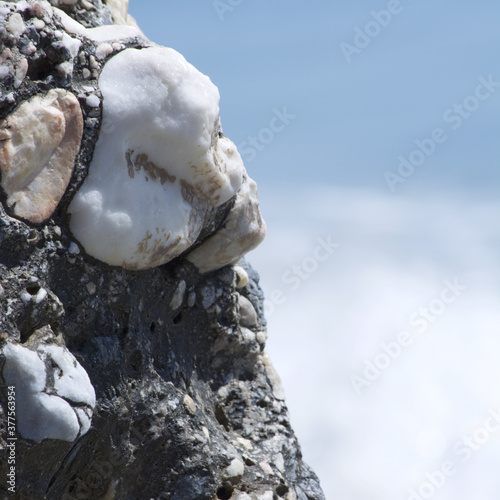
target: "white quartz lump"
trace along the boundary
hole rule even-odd
[[[226,202],[239,192],[245,172],[241,158],[234,144],[218,132],[219,93],[208,77],[200,73],[173,49],[162,47],[126,49],[111,58],[104,66],[98,82],[103,98],[103,122],[87,177],[69,206],[71,230],[88,254],[106,263],[130,269],[144,269],[164,264],[190,247],[196,240],[206,221],[208,211]],[[250,214],[252,220],[247,225],[254,234],[256,217],[253,185],[247,183],[242,200],[232,212],[233,226],[240,224],[243,212]],[[251,246],[242,242],[240,237],[237,250]],[[221,267],[218,263],[229,260],[220,258],[215,265]],[[231,262],[240,256],[231,255]],[[248,228],[242,232],[248,237]]]
[[[7,204],[13,208],[15,215],[36,223],[42,222],[51,216],[67,188],[73,170],[75,158],[79,149],[83,131],[83,119],[79,103],[74,95],[62,89],[52,89],[45,95],[36,95],[22,104],[9,116],[0,122],[0,168],[2,176],[1,185],[7,196]]]
[[[36,351],[18,344],[8,343],[0,351],[5,357],[2,373],[6,386],[15,386],[17,430],[23,438],[39,442],[45,439],[57,439],[71,442],[88,431],[90,427],[92,414],[96,402],[94,389],[85,370],[65,347],[56,344],[38,345]]]

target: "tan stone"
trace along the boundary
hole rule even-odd
[[[71,177],[75,159],[79,149],[83,131],[83,118],[79,103],[74,95],[62,89],[52,89],[44,96],[35,96],[25,102],[5,120],[0,121],[0,159],[1,185],[7,196],[7,205],[12,208],[15,215],[34,223],[40,223],[49,218],[52,214],[63,196]]]
[[[199,268],[200,272],[205,273],[236,262],[245,254],[259,245],[265,237],[266,231],[266,225],[261,216],[257,195],[257,187],[255,182],[244,174],[242,187],[236,196],[235,202],[228,215],[223,227],[188,254],[186,258]]]

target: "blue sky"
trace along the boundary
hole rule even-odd
[[[429,138],[436,127],[444,130],[446,138],[410,177],[396,185],[396,192],[458,189],[483,192],[497,189],[500,179],[498,139],[500,135],[500,93],[497,88],[475,108],[473,99],[466,102],[474,109],[455,131],[442,117],[445,112],[474,94],[481,76],[500,83],[498,29],[500,3],[486,0],[473,3],[447,0],[436,2],[409,0],[306,3],[295,1],[240,1],[203,2],[131,1],[130,11],[146,34],[157,43],[175,48],[219,87],[221,95],[221,118],[225,133],[240,146],[269,126],[277,108],[295,116],[283,130],[263,137],[267,141],[255,155],[243,155],[248,170],[263,189],[274,184],[323,184],[361,186],[391,193],[383,172],[397,170],[400,154],[407,158],[416,147],[414,141]],[[347,61],[341,47],[342,42],[355,46],[356,28],[377,35],[368,37],[368,44]],[[391,8],[390,20],[382,14],[385,26],[377,26],[373,12],[387,11]]]

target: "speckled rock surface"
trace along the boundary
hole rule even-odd
[[[320,500],[324,498],[316,476],[302,460],[300,449],[290,425],[283,390],[265,349],[266,327],[257,273],[244,261],[203,274],[182,255],[164,265],[141,271],[109,266],[86,255],[71,233],[67,208],[86,176],[98,136],[103,127],[98,78],[103,64],[114,54],[129,48],[149,45],[140,35],[102,43],[68,31],[47,2],[0,2],[0,121],[10,116],[23,102],[53,89],[63,89],[77,98],[83,117],[84,131],[67,188],[49,216],[41,222],[31,222],[15,213],[4,190],[0,191],[0,370],[3,378],[0,393],[0,498],[31,499],[151,499]],[[18,428],[14,413],[23,407],[19,399],[28,391],[36,392],[32,399],[58,399],[76,424],[57,435],[49,424],[27,439],[20,431],[31,426]],[[101,0],[51,1],[87,28],[112,24],[112,16]],[[195,244],[200,245],[222,227],[235,201],[230,201],[212,212]],[[31,371],[33,383],[11,390],[13,379]],[[13,361],[13,353],[27,355],[21,371]],[[94,403],[91,387],[96,393],[90,428],[88,414]]]

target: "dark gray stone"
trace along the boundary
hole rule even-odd
[[[267,492],[273,492],[273,498],[323,500],[317,477],[302,460],[300,448],[292,430],[285,402],[275,396],[263,344],[242,335],[237,292],[250,299],[259,317],[255,332],[264,330],[263,295],[258,283],[258,274],[243,259],[239,264],[249,273],[248,285],[236,290],[237,275],[231,266],[201,276],[195,267],[181,257],[165,265],[145,271],[128,271],[101,263],[81,252],[76,255],[65,209],[84,178],[101,125],[99,116],[85,104],[85,95],[81,92],[82,72],[94,47],[87,42],[83,43],[72,74],[62,81],[54,67],[69,56],[51,37],[57,26],[48,25],[43,37],[29,29],[26,34],[37,50],[29,56],[29,73],[19,88],[14,87],[12,78],[1,79],[0,119],[4,118],[24,100],[50,88],[66,88],[78,95],[87,125],[71,184],[53,216],[44,225],[29,225],[8,212],[2,192],[0,202],[0,348],[7,342],[31,343],[42,331],[56,342],[64,343],[86,370],[95,389],[97,401],[90,430],[74,443],[48,439],[36,444],[18,437],[15,447],[16,493],[7,491],[8,451],[5,431],[7,400],[5,388],[0,392],[0,497],[22,499],[164,499],[187,500],[236,499],[245,492],[254,500]],[[111,16],[100,0],[93,0],[95,11],[66,6],[66,11],[88,27],[111,23]],[[229,204],[215,211],[200,239],[206,238],[223,224]],[[244,474],[228,481],[223,472],[235,458],[244,464]],[[2,48],[9,47],[12,52],[21,51],[27,40],[15,41],[3,30],[0,34]],[[180,306],[171,311],[170,302],[181,279],[186,282],[186,292]],[[42,286],[49,293],[39,302],[30,299]],[[86,80],[84,85],[98,85],[95,80]],[[128,47],[147,43],[137,40]]]

